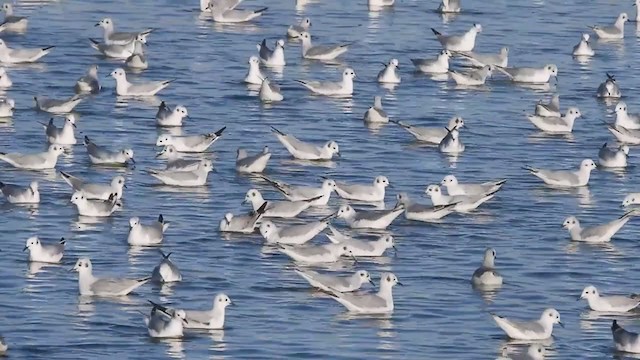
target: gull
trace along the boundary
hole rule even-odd
[[[297,201],[267,201],[267,206],[263,216],[271,218],[293,218],[309,208],[312,202],[318,199],[318,197]],[[243,203],[250,203],[254,211],[257,211],[265,201],[260,192],[254,188],[247,191]]]
[[[29,262],[54,263],[60,263],[64,253],[65,239],[61,238],[57,244],[45,245],[41,243],[38,237],[34,236],[27,239],[26,244],[23,251],[29,250]]]
[[[9,76],[4,67],[0,67],[0,88],[5,88],[3,89],[10,88],[13,84],[13,83]]]
[[[343,199],[367,202],[379,202],[384,201],[386,187],[390,185],[388,178],[384,176],[377,176],[373,181],[371,185],[357,184],[350,184],[336,181],[336,193]]]
[[[24,153],[8,153],[0,152],[0,159],[15,167],[30,170],[36,170],[51,169],[55,168],[59,156],[64,152],[64,148],[59,145],[51,144],[46,152],[22,154]]]
[[[36,106],[39,110],[55,114],[66,114],[71,112],[84,98],[76,94],[66,99],[56,99],[48,98],[44,96],[38,96],[34,97],[35,102]]]
[[[166,185],[185,187],[205,186],[208,175],[213,169],[213,165],[211,160],[200,160],[199,166],[194,170],[189,171],[169,170],[146,170],[150,175],[156,178]]]
[[[507,76],[511,81],[518,83],[541,84],[548,83],[551,77],[558,77],[558,69],[556,65],[552,64],[546,64],[542,68],[522,67],[514,67],[508,68],[497,66],[496,67],[499,71]]]
[[[139,43],[143,44],[147,42],[142,35],[138,35],[134,40],[128,43],[122,45],[114,44],[100,43],[96,40],[89,38],[89,40],[91,43],[91,47],[99,52],[106,57],[116,59],[126,60],[134,54],[136,50],[136,47],[141,46],[137,44]]]
[[[459,13],[461,10],[460,4],[460,0],[442,0],[442,1],[437,11],[441,13]]]
[[[66,172],[60,171],[60,173],[64,181],[68,184],[76,191],[82,191],[88,199],[98,199],[107,200],[114,194],[119,201],[123,195],[123,189],[126,188],[124,177],[119,175],[112,178],[111,182],[109,184],[91,183],[85,181]]]
[[[264,171],[270,158],[272,154],[269,150],[268,146],[263,147],[263,151],[254,155],[249,155],[245,149],[239,148],[237,149],[236,164],[236,171],[240,173],[260,173]]]
[[[312,45],[312,42],[310,33],[305,31],[301,33],[299,37],[302,42],[302,57],[306,59],[319,60],[333,60],[339,56],[347,52],[350,44],[331,45]]]
[[[75,126],[76,116],[73,114],[67,114],[63,125],[60,129],[56,127],[53,122],[54,118],[51,118],[48,124],[41,123],[45,129],[45,133],[49,144],[68,145],[73,145],[77,143],[75,136],[75,132],[76,124]]]
[[[615,127],[622,127],[629,130],[636,130],[640,129],[640,114],[629,114],[627,111],[627,106],[625,102],[621,101],[616,104],[615,111],[616,114]]]
[[[0,39],[0,63],[10,64],[25,63],[32,63],[37,61],[46,55],[50,53],[54,46],[50,46],[42,48],[9,48],[4,40]]]
[[[589,26],[596,34],[600,39],[624,39],[624,25],[628,20],[628,15],[623,12],[622,14],[621,12],[612,26],[603,26],[605,27],[597,26]]]
[[[214,143],[221,138],[222,134],[226,128],[226,126],[215,132],[211,133],[186,136],[175,136],[167,134],[158,136],[156,143],[156,146],[173,146],[177,151],[181,152],[200,153],[205,151]]]
[[[178,282],[182,281],[182,276],[178,268],[169,258],[172,253],[166,254],[160,251],[162,258],[161,262],[153,269],[151,281],[158,283],[165,283]]]
[[[405,208],[405,218],[409,220],[428,222],[436,221],[454,212],[455,212],[456,203],[445,205],[432,206],[413,202],[406,193],[400,193],[396,195],[397,200],[397,204],[403,205]]]
[[[260,62],[257,56],[251,56],[248,61],[249,65],[249,69],[243,81],[248,84],[261,85],[263,81],[266,77],[262,74],[259,67]]]
[[[27,17],[18,16],[14,15],[13,10],[13,5],[10,3],[4,3],[1,10],[5,12],[4,21],[0,25],[0,32],[3,31],[14,32],[21,33],[27,31],[28,21]]]
[[[619,87],[616,82],[614,75],[607,74],[606,73],[607,79],[602,83],[598,87],[596,95],[599,98],[620,98],[622,95]]]
[[[254,232],[257,223],[262,217],[268,204],[266,201],[258,210],[254,211],[247,215],[234,216],[232,213],[226,213],[223,219],[220,221],[219,228],[221,232],[250,234]]]
[[[589,181],[591,171],[597,167],[591,159],[584,159],[581,163],[579,169],[574,171],[566,170],[550,170],[535,168],[529,166],[525,166],[524,169],[529,171],[530,173],[539,178],[549,185],[563,187],[577,187],[586,186]]]
[[[189,116],[188,112],[185,106],[179,105],[172,109],[162,100],[155,117],[157,125],[161,127],[179,127],[183,125],[183,120]]]
[[[266,43],[266,39],[262,39],[264,40],[259,44],[257,46],[259,53],[260,62],[268,66],[274,66],[278,67],[285,66],[286,64],[284,53],[284,46],[285,44],[283,39],[280,39],[275,42],[275,46],[273,50],[269,49]]]
[[[468,86],[475,86],[484,85],[487,78],[492,76],[494,66],[488,65],[478,69],[476,69],[465,72],[459,72],[454,70],[450,70],[449,74],[454,81],[455,81],[457,85]]]
[[[552,116],[548,116],[544,117],[535,115],[527,115],[527,119],[535,125],[538,129],[548,133],[571,133],[576,119],[582,116],[580,110],[576,107],[569,107],[564,115],[560,117]]]
[[[462,35],[444,35],[432,28],[431,29],[444,49],[454,51],[472,51],[475,46],[476,37],[478,33],[482,32],[482,26],[479,24],[474,24],[467,32]]]
[[[79,94],[83,93],[87,93],[96,94],[100,92],[101,88],[98,77],[98,65],[91,65],[88,69],[85,75],[84,75],[77,80],[74,89],[75,93]]]
[[[18,185],[5,183],[0,181],[0,191],[5,197],[9,203],[14,204],[36,204],[40,202],[40,194],[38,188],[38,181],[32,181],[29,185],[25,187]]]
[[[125,65],[130,69],[141,70],[146,70],[149,66],[148,61],[145,56],[144,53],[143,43],[140,41],[134,41],[134,45],[133,50],[131,55],[125,59]]]
[[[135,279],[111,278],[98,278],[93,276],[92,269],[92,264],[89,258],[79,258],[72,270],[79,273],[78,281],[79,287],[79,294],[83,296],[105,296],[109,297],[118,296],[125,296],[149,281],[150,277]]]
[[[129,223],[130,227],[127,240],[129,245],[138,246],[143,246],[156,245],[162,242],[164,233],[171,223],[165,222],[161,213],[158,217],[157,221],[150,225],[146,225],[142,224],[140,218],[136,217],[130,218]]]
[[[436,206],[450,205],[455,204],[455,211],[463,213],[469,212],[476,209],[481,205],[494,197],[498,190],[482,194],[472,195],[459,195],[455,196],[447,195],[443,195],[439,185],[432,184],[427,186],[425,192],[431,199],[432,203]]]
[[[503,279],[495,269],[495,264],[496,252],[494,248],[489,248],[485,250],[482,265],[474,271],[473,275],[471,280],[473,285],[478,286],[499,286],[503,284]]]
[[[436,59],[410,59],[418,71],[429,74],[444,74],[448,73],[449,69],[449,60],[452,56],[452,54],[449,50],[443,49],[445,50],[441,50]]]
[[[530,321],[514,321],[492,313],[492,316],[497,325],[506,333],[509,338],[517,340],[524,340],[528,341],[535,340],[544,340],[551,337],[554,325],[557,324],[564,327],[560,320],[560,315],[557,310],[550,308],[544,311],[538,320]]]
[[[0,336],[0,355],[5,355],[8,349],[8,346],[4,337]]]
[[[347,276],[338,276],[330,274],[322,274],[311,270],[295,269],[294,271],[312,286],[326,292],[338,292],[342,293],[347,292],[352,292],[360,289],[363,284],[368,283],[374,285],[369,273],[365,270],[359,270],[354,273]]]
[[[342,255],[349,256],[354,258],[351,250],[347,245],[330,243],[325,245],[315,246],[289,246],[279,245],[279,251],[288,256],[296,262],[300,262],[308,264],[329,263],[337,262]]]
[[[578,300],[586,299],[591,310],[595,311],[606,312],[626,313],[636,308],[640,303],[640,295],[622,296],[604,296],[600,295],[596,287],[592,285],[585,287]]]
[[[374,7],[372,8],[378,7],[389,6],[393,6],[395,2],[395,0],[368,0],[368,7]]]
[[[334,154],[340,156],[339,147],[335,141],[327,141],[322,147],[311,143],[301,141],[292,135],[284,133],[274,127],[270,128],[280,142],[295,159],[304,160],[331,160]]]
[[[229,8],[218,1],[209,1],[208,9],[211,13],[212,20],[215,22],[224,23],[239,23],[248,22],[260,16],[268,9],[267,7],[256,10],[236,10],[234,6],[234,8]]]
[[[453,116],[449,121],[446,128],[444,127],[420,127],[411,125],[398,121],[391,120],[391,122],[396,123],[406,130],[416,138],[416,140],[433,144],[440,144],[442,140],[446,137],[449,132],[447,129],[452,128],[460,129],[460,128],[464,127],[464,120],[458,116]]]
[[[555,116],[556,118],[561,116],[559,99],[559,95],[556,94],[551,97],[550,101],[546,104],[540,99],[537,104],[536,102],[535,113],[536,116],[547,117]]]
[[[330,179],[325,179],[320,187],[304,186],[294,186],[262,176],[260,177],[281,192],[289,201],[294,201],[307,200],[313,198],[317,198],[317,200],[311,202],[311,206],[322,206],[327,205],[332,192],[336,189],[336,182]]]
[[[112,164],[125,165],[129,161],[135,163],[134,157],[132,149],[123,149],[118,151],[114,151],[96,144],[86,135],[84,138],[84,143],[90,160],[92,164]]]
[[[575,56],[593,56],[596,54],[595,53],[589,41],[591,35],[584,33],[579,43],[573,47],[572,55]]]
[[[631,193],[624,197],[621,207],[627,207],[633,205],[640,204],[640,193]]]
[[[0,118],[6,118],[11,117],[13,116],[13,112],[15,108],[15,101],[12,99],[1,99],[0,102]]]
[[[268,78],[264,78],[261,85],[259,92],[259,97],[262,102],[278,102],[284,100],[284,96],[282,94],[280,89],[277,85],[272,83]]]
[[[382,99],[379,95],[374,97],[374,102],[373,106],[368,109],[365,113],[363,119],[364,123],[389,123],[389,118],[388,114],[384,110],[382,104]]]
[[[459,131],[456,126],[451,129],[445,128],[448,132],[446,136],[442,139],[438,146],[440,152],[444,153],[453,154],[464,152],[465,146],[461,141],[459,135]]]
[[[95,199],[88,199],[83,191],[75,191],[71,198],[70,202],[76,205],[79,216],[98,217],[108,217],[120,206],[117,200],[115,192],[107,200]]]
[[[213,301],[213,305],[211,309],[206,311],[194,310],[184,310],[188,321],[185,325],[186,328],[191,329],[199,329],[220,330],[224,328],[226,307],[233,304],[228,296],[224,292],[216,295]]]
[[[392,84],[399,84],[401,81],[401,77],[397,74],[397,70],[399,70],[399,63],[397,59],[393,58],[386,64],[384,64],[385,68],[378,73],[377,79],[379,83]]]
[[[182,310],[171,310],[153,302],[149,301],[153,306],[151,313],[148,317],[145,315],[145,323],[147,326],[148,333],[151,338],[179,338],[183,337],[185,325],[188,321],[186,319],[186,313]]]
[[[604,143],[599,151],[598,156],[598,164],[603,167],[616,168],[623,168],[627,166],[627,160],[629,156],[629,147],[624,144],[614,149],[607,147],[607,143]]]
[[[169,84],[176,80],[171,80],[155,81],[136,84],[130,83],[127,79],[125,71],[121,68],[118,68],[111,72],[110,76],[114,78],[116,82],[116,95],[121,96],[153,96],[162,90],[166,88]]]
[[[483,67],[489,65],[504,67],[508,67],[508,59],[509,47],[501,47],[499,54],[487,54],[475,53],[470,51],[466,52],[456,52],[455,54],[463,58],[469,62],[472,66],[479,67]]]
[[[507,180],[503,179],[475,184],[460,184],[454,175],[446,175],[440,183],[446,188],[448,194],[452,196],[466,195],[469,196],[486,194],[500,190]]]
[[[307,32],[311,26],[311,21],[309,17],[302,19],[299,24],[294,25],[290,25],[288,29],[287,30],[287,36],[290,38],[299,38],[303,32]]]
[[[104,40],[105,44],[112,45],[124,45],[133,42],[138,36],[142,36],[146,41],[146,37],[154,30],[150,28],[139,32],[115,32],[115,26],[114,21],[110,18],[104,18],[94,25],[96,27],[100,27],[104,29]]]
[[[328,96],[349,96],[353,94],[353,80],[357,76],[352,68],[346,68],[342,74],[342,80],[337,82],[327,81],[323,82],[319,81],[297,80],[296,81],[311,91],[316,94]]]
[[[399,216],[404,212],[405,208],[400,204],[392,209],[384,210],[361,210],[357,212],[349,205],[345,205],[341,206],[335,215],[338,218],[343,218],[349,227],[359,229],[379,229],[384,230]]]
[[[632,218],[630,217],[637,215],[634,211],[631,211],[626,213],[617,219],[601,225],[582,228],[578,219],[574,216],[570,216],[565,219],[562,225],[562,227],[568,230],[572,241],[579,241],[597,243],[609,242],[614,235]]]
[[[502,356],[495,360],[544,360],[546,352],[544,345],[535,343],[530,345],[525,352],[514,354],[507,355],[508,347],[503,347],[501,355]]]
[[[607,125],[608,130],[615,136],[618,141],[624,144],[635,145],[640,144],[640,130],[629,130],[623,127],[616,127]]]
[[[227,9],[234,9],[244,0],[200,0],[200,10],[203,12],[208,12],[209,10],[209,3],[213,1],[216,1],[220,7]]]
[[[305,224],[285,226],[280,227],[269,221],[264,221],[260,226],[259,230],[266,242],[272,244],[301,245],[306,243],[312,239],[321,232],[328,226],[330,218],[328,217],[317,221],[313,221]]]
[[[379,291],[375,294],[354,294],[331,291],[330,294],[333,298],[347,308],[347,310],[353,313],[364,314],[388,314],[393,312],[394,306],[392,292],[392,287],[397,284],[402,285],[393,273],[382,273],[379,287]]]
[[[616,350],[628,353],[640,353],[640,336],[636,333],[628,331],[618,325],[616,320],[613,320],[611,328],[614,343]]]
[[[340,239],[327,235],[327,236],[333,243],[340,244],[347,244],[355,257],[382,257],[387,249],[392,248],[397,252],[393,236],[389,235],[381,235],[377,240],[371,241],[365,241],[349,237],[345,237]]]

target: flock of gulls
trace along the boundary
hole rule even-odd
[[[384,201],[390,182],[386,176],[377,176],[366,184],[340,182],[329,178],[310,184],[289,184],[263,174],[272,156],[269,147],[251,154],[247,149],[237,148],[236,171],[254,178],[281,195],[282,200],[266,200],[261,191],[255,188],[246,190],[244,201],[251,209],[245,214],[226,213],[219,221],[219,231],[225,233],[252,234],[256,232],[295,263],[294,271],[311,286],[327,294],[350,312],[360,314],[390,314],[394,311],[393,287],[402,284],[394,273],[383,273],[373,277],[365,269],[346,274],[312,271],[313,265],[331,263],[343,258],[377,257],[396,247],[393,235],[382,235],[372,241],[343,234],[331,223],[341,221],[352,229],[387,229],[401,214],[408,220],[420,222],[436,221],[454,213],[470,213],[493,199],[505,185],[507,179],[497,179],[479,183],[468,183],[448,174],[440,183],[427,185],[424,192],[432,204],[415,203],[406,193],[398,193],[395,207],[384,209]],[[36,179],[40,170],[54,169],[65,148],[81,142],[85,147],[88,160],[93,165],[126,166],[135,162],[132,148],[115,148],[89,135],[77,140],[75,106],[102,90],[98,66],[94,64],[76,82],[73,95],[63,100],[39,96],[34,97],[36,109],[65,119],[59,128],[54,118],[42,124],[49,146],[46,152],[16,153],[0,152],[0,160],[8,166],[31,171],[24,173]],[[509,67],[509,49],[505,47],[498,53],[474,53],[476,39],[482,32],[482,25],[476,23],[463,34],[447,34],[431,29],[443,49],[432,58],[411,59],[416,71],[433,75],[443,75],[460,86],[477,88],[497,75],[519,84],[545,85],[561,71],[553,64],[542,64],[538,67]],[[623,168],[628,165],[629,145],[640,145],[640,114],[630,113],[621,98],[622,92],[613,74],[603,74],[603,83],[594,91],[595,97],[617,101],[615,124],[605,124],[621,145],[597,149],[597,162],[591,159],[575,159],[575,169],[543,169],[527,165],[524,169],[549,186],[567,188],[588,186],[591,171],[598,167]],[[286,66],[284,37],[300,46],[300,56],[308,60],[332,61],[348,51],[350,44],[317,44],[311,40],[311,19],[305,18],[283,30],[283,39],[277,39],[271,49],[266,39],[257,45],[257,54],[249,57],[246,78],[237,80],[256,87],[261,102],[285,101],[285,93],[264,74],[265,69]],[[150,66],[144,51],[147,41],[158,29],[145,29],[138,32],[118,32],[112,18],[105,18],[96,23],[105,34],[100,41],[91,39],[89,45],[106,58],[121,60],[125,65],[108,73],[115,80],[115,94],[122,97],[153,97],[171,84],[173,80],[131,83],[126,72],[145,70]],[[154,145],[161,148],[156,157],[167,160],[165,169],[147,169],[147,173],[161,184],[178,187],[205,187],[214,162],[207,159],[193,159],[189,154],[207,152],[224,134],[224,127],[214,132],[181,136],[161,134]],[[155,338],[182,337],[186,329],[224,329],[226,307],[233,304],[229,296],[219,292],[208,310],[189,310],[152,301],[144,319],[149,336]],[[161,252],[161,260],[148,277],[133,279],[95,276],[90,258],[78,258],[72,270],[78,273],[78,291],[81,296],[115,297],[127,295],[149,282],[166,283],[182,281],[183,275],[167,254]],[[122,208],[126,184],[123,175],[101,183],[92,183],[66,171],[58,171],[59,177],[70,186],[70,200],[80,217],[109,217]],[[419,142],[436,145],[441,153],[458,154],[466,151],[462,138],[466,122],[457,115],[439,127],[420,127],[391,119],[383,108],[381,96],[376,96],[362,119],[367,124],[393,123],[405,130]],[[562,325],[559,311],[543,308],[539,319],[519,320],[492,314],[495,323],[511,339],[533,342],[550,338],[555,324]],[[534,104],[534,113],[526,116],[535,128],[550,134],[569,134],[581,113],[574,105],[561,112],[559,94]],[[337,141],[304,141],[284,129],[272,127],[272,134],[294,159],[319,162],[331,160],[342,155]],[[574,216],[567,217],[562,224],[572,240],[595,243],[608,242],[638,211],[631,210],[605,224],[585,226]],[[245,23],[259,20],[268,8],[240,9],[241,0],[200,0],[200,10],[216,23]],[[130,246],[159,247],[170,224],[160,214],[155,222],[145,224],[139,217],[130,217],[127,241]],[[640,296],[606,296],[589,284],[580,295],[592,310],[617,313],[629,312],[640,305]],[[318,95],[348,97],[354,93],[355,69],[345,67],[336,81],[296,80],[301,86]],[[25,241],[30,262],[61,263],[65,250],[65,238],[56,243],[44,243],[35,235]],[[44,61],[54,47],[27,49],[0,41],[0,64],[20,64]],[[489,289],[501,286],[504,279],[495,268],[496,250],[489,248],[484,252],[482,264],[469,277],[473,287]],[[37,179],[25,184],[0,183],[0,189],[7,202],[14,204],[31,204],[41,202]],[[190,114],[184,105],[170,106],[162,101],[154,118],[159,128],[181,127]],[[287,223],[312,207],[327,206],[333,193],[355,205],[343,205],[329,216],[302,224]],[[611,329],[614,345],[618,351],[640,353],[640,336],[623,328],[614,319]],[[592,32],[600,39],[622,39],[628,15],[622,12],[612,25],[591,26]],[[25,33],[29,20],[13,13],[12,4],[6,3],[2,6],[5,16],[0,32]],[[401,84],[398,59],[388,59],[376,78],[382,84]],[[588,33],[580,35],[571,55],[578,58],[595,56]],[[500,358],[543,359],[545,347],[535,342],[522,354],[502,354]],[[443,0],[437,11],[444,13],[459,13],[461,8],[460,0]],[[13,99],[0,100],[0,117],[11,117],[16,107]],[[10,88],[13,84],[3,67],[0,71],[0,88]],[[640,192],[626,196],[622,203],[624,207],[640,203]],[[394,0],[369,0],[370,8],[394,6]],[[450,62],[456,60],[467,66],[464,71],[451,69]],[[377,292],[362,292],[361,286],[369,283],[377,285]],[[2,339],[0,352],[6,352],[9,345]],[[329,241],[310,243],[321,235]]]

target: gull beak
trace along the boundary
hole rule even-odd
[[[160,158],[162,156],[163,152],[159,152],[161,153],[157,153],[155,157],[156,158]]]
[[[397,254],[398,250],[396,246],[394,245],[392,245],[392,247]]]
[[[75,265],[74,267],[69,269],[68,272],[72,272],[75,271]]]
[[[563,328],[565,328],[565,325],[561,322],[559,320],[558,324]]]
[[[126,184],[125,185],[124,183],[123,188],[126,188],[124,189],[128,188]]]
[[[77,128],[77,127],[75,123],[72,123],[72,125],[76,130]]]
[[[136,162],[134,158],[132,158],[130,159],[133,164],[137,163]]]
[[[100,26],[100,23],[97,23],[93,26],[96,27]]]
[[[396,283],[401,286],[404,286],[404,284],[399,281]]]
[[[341,158],[341,156],[340,152],[337,152],[336,155]]]
[[[240,203],[243,205],[247,204],[248,203],[247,199],[245,199]]]
[[[186,319],[182,319],[184,323],[188,324],[189,323],[187,319],[185,318]]]
[[[372,279],[369,279],[368,282],[373,286],[375,286],[375,284]]]
[[[582,298],[582,296],[580,296],[575,300],[580,301]]]
[[[231,300],[228,305],[229,306],[234,306],[235,307],[236,306],[235,302],[231,302]]]
[[[23,252],[27,250],[28,248],[26,245],[23,250]]]

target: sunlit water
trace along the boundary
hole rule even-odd
[[[576,215],[586,224],[597,224],[621,216],[620,202],[626,193],[638,190],[636,165],[621,173],[595,171],[589,187],[573,191],[551,190],[520,168],[525,164],[554,168],[575,168],[583,158],[595,158],[602,143],[614,141],[601,122],[612,121],[613,105],[595,100],[595,89],[609,71],[616,75],[631,112],[640,112],[636,71],[640,67],[635,22],[627,25],[625,41],[593,44],[598,55],[589,62],[580,65],[569,54],[587,25],[611,23],[621,11],[633,12],[630,2],[504,2],[464,2],[465,13],[445,19],[433,12],[436,2],[403,0],[390,11],[368,12],[364,1],[313,1],[295,8],[292,1],[246,1],[245,8],[270,7],[263,18],[249,26],[218,26],[201,17],[196,2],[153,1],[19,2],[15,11],[31,18],[27,35],[2,35],[10,46],[57,46],[38,66],[9,68],[14,85],[6,94],[17,101],[16,117],[0,124],[1,151],[38,151],[45,148],[42,125],[50,116],[33,111],[33,95],[70,96],[74,82],[91,63],[98,63],[103,77],[120,64],[97,57],[86,38],[102,36],[94,24],[104,16],[111,16],[121,31],[155,27],[148,46],[149,70],[138,76],[142,79],[178,79],[155,100],[117,102],[112,79],[103,79],[104,92],[79,104],[78,138],[89,134],[97,144],[134,148],[137,165],[130,169],[91,168],[83,145],[73,147],[60,159],[57,168],[94,181],[106,182],[117,173],[127,177],[123,210],[106,220],[79,219],[69,201],[71,190],[56,173],[18,171],[1,164],[0,180],[11,183],[41,182],[42,203],[33,209],[0,204],[1,248],[0,288],[3,312],[0,330],[10,345],[11,357],[36,359],[106,358],[350,358],[493,359],[508,343],[488,313],[535,319],[546,306],[558,309],[567,328],[557,328],[547,346],[551,359],[614,358],[609,327],[612,318],[591,313],[576,299],[585,285],[594,284],[604,293],[638,293],[637,220],[632,220],[608,246],[573,245],[560,225],[567,215]],[[386,200],[389,207],[398,191],[406,191],[419,200],[426,186],[453,172],[463,181],[510,179],[497,197],[472,216],[453,215],[436,224],[413,223],[401,218],[388,229],[397,240],[398,252],[379,259],[360,259],[357,267],[369,270],[377,280],[380,271],[393,271],[406,286],[394,288],[396,311],[391,317],[352,318],[340,304],[310,289],[292,270],[292,262],[263,244],[260,235],[221,237],[217,226],[224,213],[248,211],[241,203],[247,190],[255,186],[271,199],[280,197],[264,182],[235,174],[235,151],[240,146],[257,152],[266,144],[275,152],[266,173],[275,178],[295,184],[320,184],[322,175],[353,182],[367,182],[382,173],[393,183]],[[440,48],[429,27],[448,33],[466,31],[475,21],[483,25],[476,50],[497,53],[501,46],[510,46],[510,65],[537,66],[554,62],[560,69],[559,80],[546,90],[517,87],[498,76],[481,89],[457,89],[452,83],[414,74],[410,57],[434,57]],[[160,100],[187,106],[190,115],[182,134],[206,133],[228,126],[223,138],[213,146],[216,169],[203,189],[180,190],[160,186],[144,169],[164,166],[155,158],[157,130],[153,119]],[[96,275],[147,276],[161,258],[156,249],[130,249],[126,243],[129,217],[138,216],[148,223],[161,213],[171,224],[162,247],[182,270],[185,281],[169,288],[146,285],[127,298],[115,301],[78,298],[76,274],[67,272],[79,256],[91,257]],[[266,37],[270,45],[284,34],[288,25],[307,15],[311,18],[316,43],[356,42],[337,66],[301,60],[299,44],[287,43],[287,65],[282,73],[269,73],[283,89],[286,101],[266,107],[241,82],[256,44]],[[149,312],[148,299],[195,308],[208,308],[216,292],[226,292],[237,306],[228,308],[225,331],[190,333],[182,340],[151,341],[139,312]],[[362,115],[378,93],[392,118],[415,124],[441,126],[454,114],[464,117],[469,129],[461,132],[467,150],[455,160],[439,154],[435,148],[420,146],[402,129],[392,124],[370,131],[362,125]],[[549,97],[557,88],[563,106],[577,105],[585,117],[577,121],[574,134],[568,138],[541,136],[524,117],[538,99]],[[271,126],[319,143],[334,138],[340,145],[343,157],[326,167],[294,163],[269,130]],[[312,96],[293,79],[337,79],[346,64],[354,68],[358,76],[354,98],[342,101]],[[63,266],[29,266],[21,250],[27,237],[36,234],[49,243],[65,236],[68,244]],[[497,267],[506,279],[503,288],[491,294],[474,291],[468,282],[487,245],[497,249]],[[403,82],[392,91],[378,86],[374,76],[391,57],[399,58]],[[317,218],[333,212],[342,201],[331,199],[330,206],[305,213],[304,218]],[[344,261],[329,268],[343,273],[355,270],[353,261]],[[640,330],[638,316],[624,316],[623,326]],[[636,148],[632,148],[630,164],[636,164]]]

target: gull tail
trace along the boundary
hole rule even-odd
[[[177,80],[175,79],[172,79],[168,80],[162,81],[162,85],[164,86],[168,86],[171,83]]]
[[[220,137],[223,133],[226,128],[226,126],[223,127],[214,133],[210,135],[214,135],[216,137]]]
[[[87,136],[85,136],[83,140],[84,145],[87,146],[91,145],[93,144],[89,137]]]
[[[617,330],[622,329],[619,325],[618,326],[617,320],[613,320],[611,328],[612,333],[615,333]]]
[[[41,49],[43,51],[47,51],[51,49],[55,48],[55,46],[48,46]]]
[[[54,125],[53,124],[53,120],[55,119],[51,118],[49,121],[49,123],[47,124],[44,123],[39,121],[37,122],[39,123],[46,129],[50,126]]]
[[[166,254],[161,250],[158,251],[162,254],[163,259],[168,260],[172,253],[170,252],[167,254]]]
[[[411,127],[411,126],[400,121],[396,120],[394,120],[390,119],[389,122],[394,123],[402,127],[407,129]]]
[[[271,127],[271,131],[277,133],[279,135],[285,136],[287,135],[276,128],[272,126]]]
[[[437,36],[441,36],[442,34],[433,28],[431,28],[432,32]]]
[[[526,170],[532,173],[533,174],[535,174],[539,172],[539,169],[534,168],[528,165],[526,165],[521,168],[525,170]]]
[[[140,283],[144,283],[148,282],[151,278],[151,276],[147,276],[147,277],[136,279],[136,281]]]

